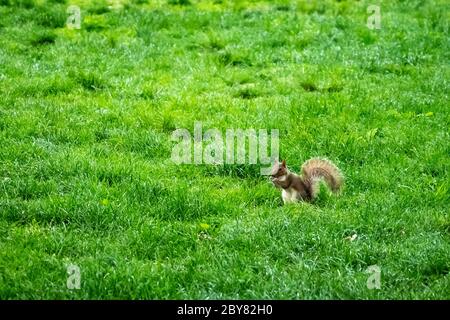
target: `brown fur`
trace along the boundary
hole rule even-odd
[[[302,172],[301,176],[291,172],[287,169],[285,161],[280,164],[277,162],[273,165],[271,179],[275,186],[283,189],[283,201],[286,202],[302,200],[305,201],[311,201],[315,199],[318,193],[320,180],[324,180],[333,193],[339,192],[343,184],[343,177],[340,171],[330,160],[317,158],[313,158],[305,162],[302,166]]]

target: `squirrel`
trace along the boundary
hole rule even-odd
[[[312,158],[303,163],[301,170],[302,171],[301,176],[291,172],[287,169],[285,160],[283,160],[281,164],[276,160],[273,166],[271,173],[271,182],[277,187],[282,189],[282,197],[284,204],[291,202],[303,201],[310,202],[316,198],[318,193],[320,180],[324,180],[333,193],[337,193],[342,189],[344,178],[340,170],[330,160],[318,158]]]

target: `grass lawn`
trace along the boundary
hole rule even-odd
[[[450,299],[449,112],[450,46],[448,27],[450,7],[447,0],[419,1],[308,1],[187,1],[119,0],[115,2],[78,0],[0,0],[0,299],[355,299]],[[260,165],[178,165],[171,160],[173,130],[186,127],[191,133],[197,120],[207,129],[279,129],[280,155],[296,173],[305,160],[319,155],[333,160],[346,175],[344,192],[336,198],[323,187],[315,203],[282,205],[281,194],[259,170]],[[369,29],[367,7],[375,2],[381,6],[381,29]],[[68,5],[77,5],[81,10],[80,30],[66,27]],[[80,289],[68,289],[68,265],[77,265],[81,273]],[[375,265],[380,269],[380,289],[368,289],[368,268]]]

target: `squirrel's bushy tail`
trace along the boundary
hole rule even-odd
[[[311,195],[313,199],[317,196],[318,191],[319,187],[319,182],[322,178],[334,193],[339,192],[343,184],[343,176],[341,172],[330,160],[318,158],[313,158],[306,161],[302,166],[302,175],[305,182],[310,189]]]

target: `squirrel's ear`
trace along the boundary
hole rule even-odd
[[[284,159],[282,162],[282,167],[286,167],[286,162]]]

